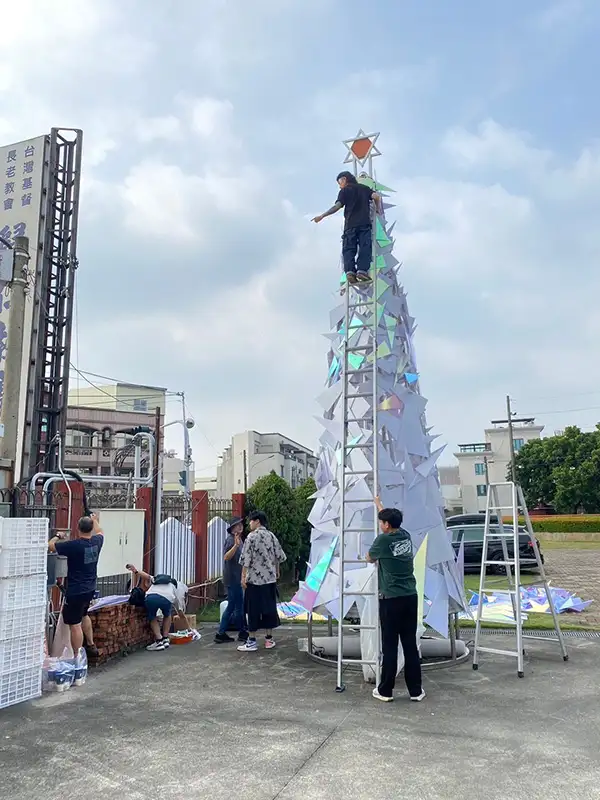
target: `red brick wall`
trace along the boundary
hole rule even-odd
[[[89,659],[92,666],[102,664],[114,657],[140,649],[153,641],[153,636],[146,618],[145,610],[127,604],[102,608],[95,612],[91,608],[90,613],[94,634],[94,640],[99,652],[98,659]]]

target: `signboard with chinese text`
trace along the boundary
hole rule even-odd
[[[24,327],[21,408],[19,428],[23,429],[34,302],[34,282],[42,267],[44,231],[43,220],[45,195],[44,191],[48,183],[48,136],[41,136],[0,148],[0,236],[12,243],[15,236],[27,236],[29,240],[31,289],[26,305]],[[0,278],[0,405],[2,401],[4,381],[4,369],[9,331],[10,289],[3,274]],[[4,260],[9,252],[0,241],[0,253]]]
[[[13,250],[7,249],[0,249],[0,284],[5,284],[11,280],[13,275],[13,264],[14,254]]]

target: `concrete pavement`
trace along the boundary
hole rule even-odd
[[[394,704],[377,704],[357,674],[348,674],[346,693],[335,694],[335,671],[315,664],[297,650],[298,627],[280,629],[278,649],[239,655],[232,645],[214,646],[208,625],[202,642],[161,653],[140,653],[93,674],[85,687],[0,712],[0,762],[3,787],[10,787],[9,800],[57,800],[68,795],[81,800],[143,800],[191,798],[267,800],[357,800],[445,800],[463,794],[471,800],[498,800],[510,797],[592,800],[600,795],[600,702],[597,677],[600,642],[568,638],[571,660],[564,664],[555,645],[545,642],[530,643],[525,680],[516,678],[514,660],[487,655],[476,673],[468,665],[426,673],[427,700],[413,705],[401,693]],[[510,637],[490,636],[496,647],[509,646]]]

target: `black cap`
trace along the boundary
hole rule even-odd
[[[241,523],[243,524],[244,523],[244,519],[239,517],[235,517],[230,520],[227,530],[228,533],[231,533],[232,529],[237,525]]]

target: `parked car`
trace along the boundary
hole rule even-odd
[[[476,513],[474,514],[466,514],[449,516],[446,520],[446,524],[447,528],[465,525],[485,525],[485,513]],[[490,517],[490,521],[493,523],[497,523],[499,518],[493,513]]]
[[[464,540],[464,558],[465,570],[473,570],[480,571],[483,553],[484,525],[464,524],[460,526],[450,526],[449,531],[452,537],[452,545],[457,554],[461,544]],[[525,569],[532,569],[537,567],[534,548],[528,532],[524,527],[519,527],[519,538],[520,568]],[[489,543],[487,561],[504,561],[502,542],[499,536],[490,539]],[[512,539],[507,539],[506,544],[509,559],[514,559],[514,549]],[[490,565],[487,572],[496,573],[505,573],[505,567],[498,565]],[[499,525],[491,526],[491,532],[499,535]],[[506,534],[511,528],[505,524],[504,529]],[[544,563],[544,557],[540,550],[541,561]],[[537,545],[540,549],[539,542],[536,538]]]

